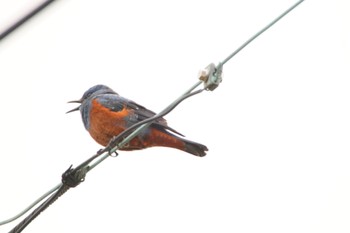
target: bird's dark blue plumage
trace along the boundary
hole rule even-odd
[[[80,110],[85,128],[96,141],[102,145],[106,146],[112,137],[117,135],[129,127],[141,121],[154,116],[154,112],[134,102],[119,95],[110,88],[104,85],[96,85],[87,90],[79,101],[72,101],[81,103]],[[179,137],[176,134],[182,135],[168,126],[166,121],[164,118],[160,118],[155,121],[145,130],[131,141],[128,146],[121,149],[128,150],[141,149],[154,146],[163,146],[176,148],[198,156],[204,156],[207,149],[204,145]]]

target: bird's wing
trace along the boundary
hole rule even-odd
[[[120,96],[116,94],[104,94],[96,97],[99,103],[108,108],[112,111],[118,112],[122,111],[126,109],[131,110],[130,113],[131,113],[128,117],[129,127],[132,125],[156,115],[154,112],[140,105],[135,102]],[[155,120],[152,124],[152,126],[164,131],[165,129],[173,132],[182,136],[184,136],[175,130],[168,126],[166,120],[162,117]]]

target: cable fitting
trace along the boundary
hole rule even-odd
[[[199,71],[199,79],[203,81],[205,89],[208,90],[212,91],[217,88],[222,81],[222,75],[223,67],[222,63],[219,63],[216,67],[215,64],[211,63],[204,69]]]
[[[62,183],[70,187],[75,187],[85,180],[85,177],[88,170],[88,167],[84,167],[78,170],[73,169],[71,164],[71,166],[62,174]]]

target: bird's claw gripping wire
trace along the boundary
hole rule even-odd
[[[77,170],[72,168],[72,164],[62,175],[62,183],[70,187],[75,187],[85,180],[86,173],[88,172],[88,167],[84,167],[80,169]]]
[[[216,66],[212,63],[211,63],[204,69],[199,72],[199,79],[203,81],[204,83],[204,89],[212,91],[217,88],[222,81],[222,73],[223,67],[222,63],[220,63]]]
[[[112,155],[113,151],[114,153],[113,148],[114,148],[121,142],[125,139],[125,137],[115,136],[113,136],[109,142],[109,144],[105,147],[106,153],[107,151],[109,155]]]
[[[120,154],[117,153],[117,151],[112,151],[114,152],[110,151],[108,153],[110,157],[116,157]]]

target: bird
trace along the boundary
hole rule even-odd
[[[107,146],[112,138],[118,135],[131,126],[141,121],[156,115],[154,112],[133,101],[123,97],[106,85],[98,84],[88,89],[79,100],[70,101],[67,103],[79,103],[79,106],[67,112],[68,113],[80,110],[83,123],[85,128],[96,142],[103,146]],[[185,139],[183,135],[168,126],[167,121],[162,117],[150,123],[152,124],[142,131],[127,144],[123,147],[118,149],[127,151],[144,149],[151,147],[168,147],[177,149],[199,157],[205,156],[208,149],[205,145]]]

